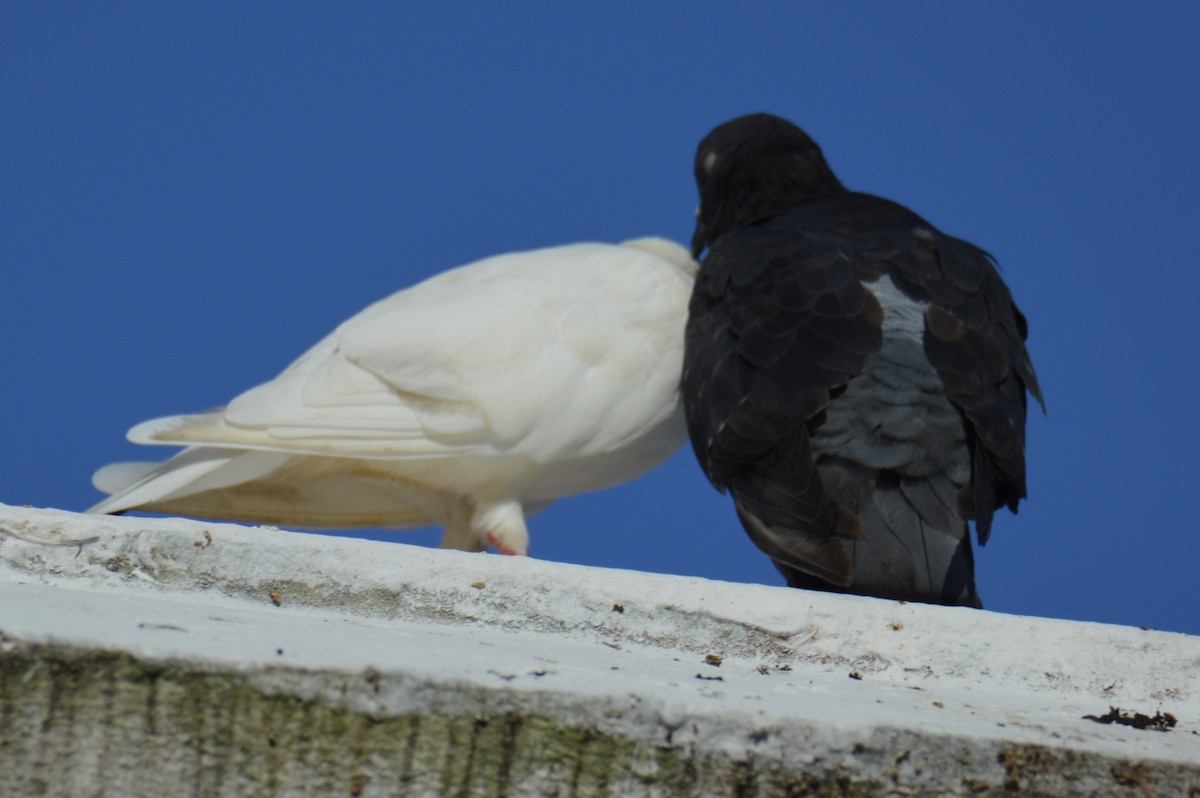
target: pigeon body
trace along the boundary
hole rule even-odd
[[[735,119],[714,129],[698,147],[695,169],[701,199],[692,255],[707,249],[690,302],[682,387],[689,436],[700,464],[714,486],[731,494],[740,520],[755,544],[774,560],[790,585],[936,603],[979,606],[967,520],[974,520],[979,543],[986,542],[996,508],[1015,510],[1026,493],[1024,446],[1027,391],[1041,402],[1040,388],[1024,343],[1027,326],[987,253],[969,243],[945,234],[906,208],[881,197],[848,191],[830,170],[818,146],[801,129],[778,117],[762,114]]]
[[[529,543],[524,517],[561,497],[612,486],[640,475],[667,459],[686,439],[678,390],[687,300],[697,266],[684,248],[662,239],[640,239],[620,245],[580,244],[497,256],[445,272],[366,308],[340,326],[271,381],[243,393],[218,411],[146,421],[129,431],[133,443],[188,447],[164,463],[117,463],[98,470],[93,483],[111,496],[89,512],[116,513],[134,509],[207,518],[310,528],[445,526],[443,546],[480,551],[489,543],[506,553],[525,554]]]

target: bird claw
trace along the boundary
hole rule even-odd
[[[489,531],[485,536],[489,544],[503,555],[512,556],[527,556],[506,546],[494,533]]]

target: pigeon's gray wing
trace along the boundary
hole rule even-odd
[[[1028,326],[988,254],[969,243],[921,225],[906,246],[888,258],[889,274],[899,288],[911,297],[925,303],[924,351],[936,370],[950,400],[963,414],[971,458],[970,489],[959,497],[960,513],[975,520],[977,537],[982,545],[988,538],[994,511],[1004,505],[1016,513],[1019,500],[1026,497],[1025,448],[1026,390],[1045,408],[1040,388],[1025,342]]]
[[[690,301],[682,387],[690,438],[702,468],[716,488],[731,492],[744,527],[759,548],[776,560],[836,586],[849,586],[854,573],[844,541],[854,539],[863,531],[854,516],[829,499],[817,470],[810,433],[836,392],[862,371],[866,358],[880,349],[882,313],[878,300],[860,281],[852,251],[822,235],[765,225],[754,225],[724,234],[705,258]]]

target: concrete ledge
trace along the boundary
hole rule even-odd
[[[42,538],[98,537],[78,550],[0,538],[0,795],[181,795],[747,796],[933,794],[1200,795],[1200,639],[1182,635],[629,572],[180,520],[102,518],[0,505],[0,529]],[[1176,716],[1176,727],[1160,732],[1085,720],[1114,707]]]

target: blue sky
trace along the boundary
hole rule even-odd
[[[1200,267],[1193,242],[1200,219],[1199,4],[799,2],[755,3],[201,3],[1,4],[0,246],[1,502],[79,510],[98,500],[89,476],[100,464],[167,453],[126,444],[125,429],[146,418],[213,407],[273,375],[338,323],[375,299],[450,267],[491,254],[582,240],[615,241],[647,233],[688,240],[696,201],[690,166],[696,142],[714,125],[745,112],[770,111],[800,124],[819,142],[844,184],[904,202],[937,226],[992,251],[1031,325],[1030,347],[1050,410],[1029,420],[1029,499],[1016,517],[1003,513],[977,562],[980,593],[991,610],[1136,625],[1200,634],[1197,378],[1200,349]],[[686,448],[660,470],[622,488],[563,501],[531,520],[534,557],[776,585],[781,578],[741,531],[728,500],[710,489]],[[395,533],[398,541],[432,543],[436,534]]]

